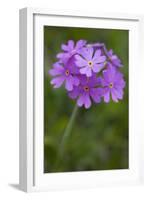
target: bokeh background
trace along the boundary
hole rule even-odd
[[[61,27],[53,27],[45,26],[44,29],[44,173],[57,172],[86,171],[93,170],[127,169],[129,165],[128,161],[129,157],[129,153],[128,149],[129,141],[128,114],[129,116],[128,101],[128,47],[128,40],[129,32],[126,30],[102,29],[83,28]],[[51,78],[48,74],[48,70],[51,68],[53,63],[56,62],[56,54],[62,50],[60,48],[62,43],[66,43],[68,39],[73,39],[75,41],[82,39],[87,40],[88,43],[99,42],[105,43],[107,49],[112,48],[116,54],[120,57],[124,66],[121,70],[124,74],[126,85],[123,100],[118,103],[111,102],[107,104],[103,102],[99,104],[92,105],[90,109],[79,108],[72,129],[71,133],[64,147],[64,153],[61,159],[59,161],[59,147],[64,133],[76,102],[68,98],[66,91],[63,87],[54,90],[50,83]]]

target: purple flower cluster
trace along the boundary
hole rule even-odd
[[[84,106],[87,110],[91,106],[92,102],[97,103],[101,103],[102,97],[107,104],[110,100],[110,95],[113,101],[117,102],[123,98],[123,90],[125,86],[125,82],[123,78],[123,74],[120,71],[120,67],[123,66],[118,56],[114,54],[112,50],[107,50],[104,44],[101,43],[89,44],[84,40],[79,40],[75,44],[73,40],[69,40],[66,44],[61,44],[62,53],[57,54],[58,62],[54,63],[53,68],[49,70],[49,74],[53,77],[51,83],[54,88],[59,88],[64,84],[70,98],[77,100],[77,104],[79,107]]]

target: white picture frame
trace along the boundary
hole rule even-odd
[[[118,14],[106,13],[95,13],[76,11],[55,11],[44,9],[25,8],[20,10],[20,151],[20,189],[27,192],[52,190],[61,189],[69,189],[86,188],[102,186],[119,185],[141,184],[143,180],[143,122],[141,118],[142,107],[137,106],[142,104],[141,99],[137,96],[143,96],[143,91],[140,90],[142,83],[141,77],[138,82],[137,76],[142,77],[143,70],[141,70],[143,67],[143,17],[139,15]],[[54,173],[44,174],[43,171],[43,25],[61,26],[84,27],[111,28],[129,30],[129,114],[129,169],[125,170],[114,170],[81,172],[59,173]]]

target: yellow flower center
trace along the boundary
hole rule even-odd
[[[88,63],[89,67],[93,67],[93,62],[92,61],[88,61]]]
[[[66,76],[70,75],[69,74],[69,70],[66,70],[65,73]]]
[[[84,86],[84,91],[87,92],[89,91],[89,87],[88,86]]]
[[[109,86],[109,88],[113,88],[113,83],[110,83]]]

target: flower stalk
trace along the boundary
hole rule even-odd
[[[70,118],[66,128],[63,135],[60,145],[59,150],[60,155],[62,156],[64,152],[64,148],[71,133],[74,123],[78,109],[78,107],[76,103],[75,106],[73,110]]]
[[[67,144],[68,139],[70,135],[75,121],[78,109],[78,107],[76,103],[75,105],[71,115],[68,123],[62,137],[61,142],[59,145],[59,154],[57,155],[57,159],[55,163],[55,168],[58,168],[60,161],[61,161],[64,154],[66,144]]]

